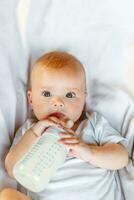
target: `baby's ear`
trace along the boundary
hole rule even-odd
[[[32,109],[33,106],[32,103],[32,91],[30,90],[28,90],[27,93],[28,102]]]

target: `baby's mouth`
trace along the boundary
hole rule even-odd
[[[55,112],[50,115],[51,116],[59,118],[64,118],[65,116],[63,113],[59,112]]]

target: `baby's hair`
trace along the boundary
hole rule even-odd
[[[75,57],[72,55],[68,53],[60,51],[51,51],[53,52],[49,52],[40,57],[36,62],[35,65],[41,65],[39,66],[53,69],[60,69],[66,66],[71,66],[80,65],[82,66],[81,62]]]
[[[51,51],[53,52],[49,52],[41,56],[35,63],[32,68],[32,71],[37,68],[51,69],[58,70],[62,69],[66,67],[70,68],[79,66],[85,75],[85,73],[84,68],[82,64],[77,58],[70,54],[66,52],[60,51]],[[31,74],[30,76],[30,80],[29,87],[31,86]]]

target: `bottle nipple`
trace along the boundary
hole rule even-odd
[[[66,123],[66,128],[72,128],[74,124],[75,123],[71,120],[68,120]]]

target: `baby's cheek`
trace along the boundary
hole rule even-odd
[[[36,116],[38,120],[40,120],[44,118],[45,117],[45,113],[44,110],[37,106],[36,108],[35,106],[34,113]]]
[[[73,121],[77,121],[81,115],[82,113],[83,108],[82,108],[80,104],[76,105],[75,104],[72,108],[71,110],[70,108],[70,115],[73,117],[71,118]]]

